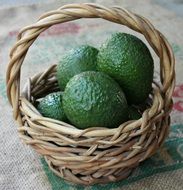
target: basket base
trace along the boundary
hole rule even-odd
[[[65,180],[74,184],[85,185],[85,186],[89,185],[100,184],[106,184],[110,182],[116,182],[124,179],[127,178],[138,165],[137,164],[127,168],[123,168],[116,170],[113,169],[107,172],[105,171],[101,172],[97,171],[90,172],[92,171],[86,171],[86,174],[80,174],[79,172],[68,169],[64,167],[55,167],[49,159],[49,158],[45,156],[44,158],[52,172]]]

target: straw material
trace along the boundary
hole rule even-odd
[[[95,4],[70,4],[62,7],[57,10],[51,11],[41,16],[36,23],[21,30],[18,35],[17,41],[10,53],[10,60],[7,71],[7,94],[10,102],[13,108],[14,117],[17,121],[19,125],[18,130],[20,138],[27,144],[32,146],[36,151],[44,156],[50,168],[54,173],[63,178],[74,183],[88,185],[96,183],[106,183],[110,181],[116,181],[127,177],[138,164],[155,153],[167,136],[170,123],[170,112],[172,108],[172,95],[175,85],[174,56],[171,47],[163,35],[157,30],[153,26],[148,20],[143,17],[121,8],[117,7],[108,8]],[[148,107],[139,120],[129,121],[122,124],[117,128],[111,129],[93,127],[85,130],[80,130],[69,124],[48,118],[42,117],[33,105],[37,99],[51,92],[58,90],[58,85],[55,76],[56,69],[55,65],[52,66],[43,73],[40,73],[28,80],[24,89],[20,94],[20,79],[21,67],[27,52],[29,48],[40,34],[51,26],[55,24],[76,20],[82,18],[100,18],[129,27],[133,30],[143,34],[146,39],[157,55],[160,60],[160,82],[154,81],[153,86],[153,91],[149,98]]]

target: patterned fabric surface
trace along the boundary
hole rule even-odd
[[[98,0],[93,0],[88,2],[98,3],[109,6],[117,5],[122,6],[147,18],[166,36],[173,48],[176,58],[176,86],[174,94],[174,106],[171,114],[172,122],[169,136],[160,150],[151,158],[142,163],[133,173],[130,177],[125,180],[115,183],[111,183],[104,185],[97,185],[86,187],[71,184],[54,175],[49,169],[43,158],[30,148],[22,143],[18,137],[17,129],[17,125],[12,116],[12,110],[7,100],[6,94],[5,75],[7,67],[9,50],[15,42],[17,33],[21,28],[34,22],[43,13],[49,10],[56,9],[62,5],[73,1],[51,1],[44,3],[41,1],[37,4],[27,6],[3,8],[0,9],[0,24],[1,28],[0,33],[0,189],[5,190],[36,190],[58,190],[62,189],[67,190],[95,190],[100,189],[111,190],[117,190],[121,189],[130,190],[160,190],[164,189],[173,190],[183,190],[183,80],[182,76],[183,70],[183,22],[181,14],[176,14],[173,9],[168,9],[168,6],[156,3],[159,1],[142,0],[138,1],[128,0],[114,0],[110,1]],[[145,41],[142,36],[122,26],[98,19],[82,19],[77,21],[56,25],[50,28],[43,33],[41,35],[30,48],[23,65],[22,70],[22,78],[21,82],[22,87],[28,78],[38,72],[42,71],[52,64],[57,63],[61,56],[68,50],[80,44],[89,44],[98,47],[112,33],[118,31],[131,33],[136,35]],[[153,51],[151,50],[155,60],[155,67],[158,73],[158,60]],[[82,0],[73,2],[86,2]]]

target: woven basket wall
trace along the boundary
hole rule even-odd
[[[35,24],[24,28],[19,32],[16,43],[13,47],[10,53],[10,60],[7,72],[7,94],[13,109],[14,118],[19,124],[18,130],[20,138],[27,144],[33,147],[36,151],[44,156],[50,168],[54,173],[63,178],[74,183],[88,185],[96,183],[105,183],[120,180],[127,177],[131,173],[132,169],[136,167],[144,160],[154,154],[163,142],[168,133],[170,122],[170,112],[172,108],[172,95],[175,83],[175,75],[174,66],[175,62],[173,53],[169,44],[163,35],[145,18],[119,7],[108,8],[100,5],[92,4],[69,4],[41,16]],[[54,24],[63,23],[82,18],[100,18],[126,26],[142,34],[156,53],[160,60],[160,82],[153,81],[153,91],[150,97],[149,105],[139,120],[129,121],[122,124],[117,128],[112,129],[100,128],[91,128],[84,130],[80,130],[69,124],[59,121],[42,117],[33,105],[37,98],[42,97],[50,92],[58,90],[57,82],[55,76],[56,68],[54,64],[44,72],[38,74],[30,79],[23,92],[20,92],[20,77],[22,64],[29,48],[40,34]]]

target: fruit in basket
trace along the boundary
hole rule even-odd
[[[64,55],[60,61],[57,66],[57,77],[59,86],[62,91],[65,87],[70,78],[71,78],[75,75],[85,71],[94,71],[96,70],[97,58],[98,50],[95,48],[91,46],[87,45],[83,45],[69,51],[66,55]]]
[[[126,99],[124,94],[121,88],[114,79],[104,73],[92,71],[87,71],[76,75],[70,79],[66,86],[65,90],[63,94],[63,107],[66,115],[70,122],[79,128],[84,129],[90,127],[117,127],[128,119],[128,107]]]
[[[43,98],[39,103],[37,107],[39,112],[45,117],[49,117],[50,118],[59,120],[63,121],[67,121],[67,119],[63,109],[62,102],[62,97],[63,93],[61,92],[53,92],[55,93],[51,93]]]
[[[141,40],[134,36],[129,34],[123,33],[116,33],[103,44],[99,50],[97,61],[97,66],[98,70],[104,72],[114,78],[120,85],[124,91],[126,97],[129,104],[138,104],[144,102],[147,98],[149,94],[152,89],[153,74],[154,66],[153,60],[149,50],[145,44]]]

